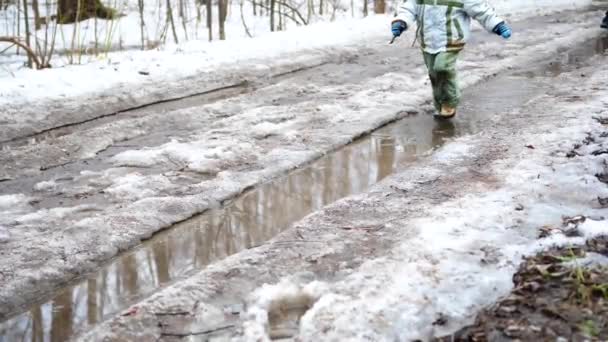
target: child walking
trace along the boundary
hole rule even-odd
[[[394,37],[398,37],[417,22],[417,37],[422,49],[425,63],[427,67],[433,90],[434,103],[437,110],[436,117],[447,119],[454,117],[461,95],[457,81],[456,64],[459,52],[463,49],[470,35],[471,18],[477,20],[485,29],[501,36],[506,39],[510,38],[512,33],[511,28],[500,18],[496,14],[493,8],[489,6],[486,0],[403,0],[398,15],[392,22],[392,32]]]

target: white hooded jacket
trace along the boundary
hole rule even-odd
[[[413,28],[414,21],[418,23],[417,35],[423,50],[428,53],[434,54],[447,51],[458,51],[463,48],[470,35],[471,18],[477,20],[486,30],[491,31],[503,20],[497,16],[493,8],[484,0],[404,0],[394,21],[401,20],[405,22],[408,28]]]

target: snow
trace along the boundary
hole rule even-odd
[[[7,227],[0,225],[0,244],[3,243],[5,243],[9,241],[11,237],[11,235]]]
[[[3,210],[7,210],[12,209],[19,206],[23,206],[23,205],[28,199],[25,195],[21,194],[15,194],[13,195],[4,195],[0,196],[0,209]]]
[[[61,207],[49,209],[42,209],[35,212],[24,215],[17,218],[16,221],[21,224],[30,225],[37,224],[43,227],[51,221],[58,220],[65,220],[67,216],[77,213],[81,212],[92,211],[96,209],[96,207],[92,205],[81,205],[73,207]]]
[[[504,13],[506,12],[513,15],[537,15],[545,13],[548,7],[554,7],[557,9],[568,9],[579,8],[591,5],[592,1],[585,0],[581,1],[575,0],[532,0],[534,1],[526,0],[490,0],[490,2],[499,13]]]
[[[34,186],[34,190],[37,191],[52,191],[57,187],[57,183],[54,181],[43,181],[38,183]]]
[[[196,134],[153,147],[122,152],[110,161],[117,168],[105,173],[83,172],[83,177],[100,184],[106,194],[119,204],[106,208],[99,216],[85,218],[73,226],[69,208],[32,214],[23,221],[58,227],[55,218],[61,219],[59,233],[52,234],[52,243],[69,244],[68,249],[76,250],[87,245],[88,253],[73,253],[72,268],[84,268],[113,256],[162,228],[209,208],[209,202],[231,198],[247,187],[276,176],[348,142],[355,136],[395,118],[398,110],[419,104],[430,95],[423,68],[419,62],[416,67],[399,74],[389,73],[358,84],[318,88],[333,104],[316,106],[318,99],[288,106],[260,106],[256,99],[244,96],[234,100],[220,101],[215,106],[216,112],[234,115],[214,122],[208,136]],[[553,201],[526,200],[530,186],[522,180],[535,181],[532,189],[542,200],[553,181],[550,175],[549,155],[542,154],[541,145],[537,146],[535,159],[508,166],[519,173],[502,174],[514,189],[501,190],[487,189],[485,197],[468,196],[462,201],[431,209],[437,219],[392,223],[403,225],[403,232],[422,232],[416,241],[398,247],[387,256],[365,264],[359,269],[348,271],[352,274],[342,283],[325,283],[316,308],[306,314],[303,324],[309,323],[306,334],[315,335],[314,326],[324,316],[328,319],[337,316],[332,307],[361,312],[362,316],[351,321],[363,324],[366,316],[375,317],[383,308],[367,300],[382,292],[383,286],[391,284],[394,298],[402,297],[403,303],[394,303],[394,299],[384,296],[379,304],[395,306],[385,314],[403,326],[420,326],[441,309],[455,316],[483,305],[476,296],[487,294],[486,302],[492,299],[494,284],[499,291],[507,288],[504,277],[513,267],[507,264],[502,271],[477,265],[481,253],[473,249],[483,243],[488,245],[483,258],[495,259],[500,252],[506,255],[505,260],[517,260],[537,247],[529,243],[535,234],[507,230],[519,223],[508,215],[511,208],[523,203],[531,227],[558,222],[562,214],[577,214],[588,206],[567,206],[576,201],[581,201],[585,192],[597,192],[597,181],[576,167],[563,166],[559,175],[569,175],[568,181],[578,185],[582,177],[590,183],[584,192],[557,181],[561,188],[580,192],[564,205],[555,205],[569,199],[568,192],[553,191]],[[596,33],[579,23],[568,27],[568,33],[557,39],[546,39],[545,43],[528,50],[516,45],[506,45],[505,52],[523,51],[499,63],[494,59],[480,63],[480,70],[466,71],[465,85],[514,65],[529,63],[532,53],[538,57]],[[477,152],[477,142],[489,137],[477,135],[464,138],[440,150],[431,160],[441,165],[424,169],[423,176],[398,183],[413,188],[442,176],[451,165]],[[217,171],[216,162],[233,162],[242,157],[247,168],[250,160],[260,159],[253,172],[221,171],[216,178],[186,187],[177,187],[167,180],[171,173],[154,174],[168,169],[210,173]],[[578,139],[596,126],[588,120],[559,131],[570,139]],[[293,142],[299,132],[303,137],[290,144],[282,143],[266,146],[258,138],[282,130],[287,140]],[[465,296],[451,308],[448,286],[462,286],[473,283],[473,289],[463,288]],[[457,272],[449,259],[460,260],[471,277],[463,280],[461,285],[451,277]],[[252,300],[262,312],[268,309],[268,293],[278,289],[272,286]],[[62,277],[64,261],[46,253],[59,265],[49,270],[52,282]],[[194,112],[203,108],[199,107],[191,112],[173,111],[170,116],[179,116],[188,122],[198,122]],[[598,170],[597,160],[574,158],[589,170]],[[124,174],[129,169],[121,166],[145,166],[151,173]],[[436,281],[434,289],[442,294],[433,303],[434,291],[413,291]],[[440,233],[451,234],[448,238],[431,240],[431,230],[436,228]],[[247,326],[259,332],[265,323],[253,318]],[[369,276],[371,288],[360,297],[357,292]],[[372,334],[404,334],[371,327]],[[548,135],[538,138],[541,143],[555,142],[555,136]],[[306,289],[309,283],[290,279],[298,289]],[[289,91],[297,92],[301,88],[280,82],[275,89],[287,85]],[[402,317],[401,312],[422,312],[416,317]],[[552,33],[532,35],[531,40],[545,38]],[[472,47],[481,57],[487,57],[482,48]],[[538,180],[536,168],[548,174]],[[383,272],[378,279],[372,278],[375,269]],[[359,301],[361,308],[352,307],[350,300]],[[510,244],[493,246],[503,239]],[[415,307],[416,303],[430,303],[425,307]],[[381,60],[390,64],[400,58]],[[420,260],[420,266],[405,263]],[[40,215],[48,215],[48,221],[44,222]],[[408,97],[397,96],[408,90]],[[447,260],[438,261],[434,253]],[[346,324],[350,313],[340,322]],[[500,217],[490,216],[493,209]],[[404,283],[404,290],[394,289]],[[19,279],[9,285],[21,284]],[[561,243],[557,238],[550,243]]]
[[[126,86],[134,95],[146,93],[146,85],[162,83],[224,68],[228,74],[231,67],[247,64],[252,68],[269,69],[267,63],[285,54],[301,53],[291,59],[316,60],[319,53],[326,49],[339,49],[349,45],[371,40],[386,40],[389,35],[387,25],[391,16],[372,16],[362,19],[343,16],[332,22],[319,22],[303,27],[290,27],[288,31],[262,34],[252,39],[238,35],[228,41],[212,42],[194,40],[179,44],[169,44],[156,50],[116,52],[86,58],[83,65],[65,65],[65,60],[55,61],[55,68],[38,71],[21,68],[15,70],[14,65],[0,69],[0,105],[31,102],[42,99],[64,99]],[[566,8],[581,7],[591,4],[591,0],[529,1],[497,1],[493,3],[502,14],[537,15]],[[135,13],[130,14],[115,23],[102,22],[101,26],[118,30],[116,35],[122,44],[133,45],[139,41],[139,19]],[[231,31],[242,32],[240,17],[231,19],[228,24],[229,37],[234,36]],[[82,41],[91,41],[87,34],[93,25],[93,19],[80,24],[83,29]],[[67,36],[71,35],[72,25],[62,28]],[[147,13],[154,20],[165,21],[154,13]],[[104,38],[108,34],[101,30],[98,34]],[[140,71],[148,72],[150,76],[140,75]],[[134,90],[133,85],[143,85]],[[137,7],[131,3],[128,8]],[[256,22],[255,27],[263,25]]]
[[[268,311],[279,311],[281,305],[291,306],[289,304],[313,303],[319,299],[323,293],[327,291],[325,283],[314,281],[304,286],[299,285],[290,279],[283,279],[280,283],[271,285],[267,284],[258,289],[254,295],[257,299],[257,305],[253,308],[247,311],[250,322],[245,322],[245,329],[246,333],[244,338],[251,341],[255,340],[258,341],[265,339],[265,329],[268,325]],[[252,324],[251,322],[257,322],[262,324]]]
[[[603,220],[599,221],[593,220],[587,220],[578,227],[578,228],[585,236],[590,237],[596,237],[601,235],[605,235],[608,228],[608,221]]]
[[[149,167],[157,164],[172,163],[182,165],[187,169],[196,172],[212,174],[218,173],[220,169],[221,163],[229,163],[237,157],[247,151],[251,151],[253,147],[250,143],[240,143],[234,140],[214,140],[209,143],[207,138],[201,137],[201,140],[185,143],[181,143],[175,140],[161,146],[144,150],[130,150],[121,153],[112,158],[116,166],[134,166]]]
[[[168,46],[160,51],[136,51],[112,54],[102,61],[93,61],[85,65],[76,65],[39,71],[23,69],[13,72],[14,76],[4,74],[0,84],[1,105],[8,103],[8,98],[12,97],[11,101],[27,99],[31,101],[42,98],[56,98],[81,95],[90,92],[107,90],[117,86],[166,81],[170,79],[183,78],[205,72],[213,71],[220,66],[228,67],[246,63],[256,65],[263,70],[268,67],[255,59],[272,59],[281,55],[303,50],[316,50],[344,45],[357,41],[377,38],[385,35],[387,18],[383,16],[374,16],[361,20],[345,20],[341,22],[316,24],[308,27],[295,28],[287,32],[279,32],[252,39],[244,38],[210,44],[206,42],[194,41],[175,46]],[[151,76],[145,76],[138,74],[142,70],[149,72]]]
[[[168,180],[164,177],[160,175],[156,175],[151,177],[145,177],[137,173],[133,173],[116,178],[111,186],[107,188],[103,191],[116,199],[128,201],[130,202],[139,200],[144,198],[157,196],[158,194],[157,187],[167,187],[169,184]]]
[[[606,129],[593,120],[590,113],[608,114],[601,98],[591,101],[587,99],[583,106],[557,102],[556,107],[564,121],[551,131],[551,123],[528,129],[524,139],[536,142],[533,150],[524,148],[520,155],[487,166],[503,180],[498,188],[472,193],[431,209],[421,218],[406,222],[394,222],[404,231],[414,231],[418,234],[401,242],[387,256],[367,261],[356,270],[338,281],[314,285],[325,289],[314,305],[301,319],[298,339],[305,341],[332,340],[351,340],[398,341],[425,340],[453,331],[472,319],[474,313],[508,293],[512,286],[512,276],[523,258],[550,247],[584,243],[586,239],[608,234],[608,221],[586,219],[578,228],[583,236],[572,238],[560,235],[538,240],[538,228],[547,225],[560,225],[563,216],[606,216],[608,210],[591,206],[589,201],[608,194],[608,188],[593,175],[605,171],[606,158],[587,153],[575,158],[565,158],[565,152],[589,133],[596,137]],[[294,296],[294,289],[307,287],[306,283],[293,283],[284,279],[275,285],[264,285],[253,295],[249,318],[245,325],[245,340],[252,336],[268,341],[268,335],[259,336],[267,324],[264,312],[269,301],[278,300],[287,292]],[[479,137],[466,137],[448,145],[430,158],[448,163],[463,157],[463,153],[478,146]],[[608,139],[588,145],[587,151],[598,150]],[[440,317],[447,318],[447,327],[439,327],[432,323]],[[604,71],[595,81],[608,78],[608,72]],[[523,205],[524,210],[515,211],[517,205]]]

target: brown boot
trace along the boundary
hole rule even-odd
[[[456,108],[454,107],[452,107],[446,104],[442,104],[440,112],[438,116],[439,118],[448,119],[453,118],[456,114]]]

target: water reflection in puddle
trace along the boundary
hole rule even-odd
[[[177,225],[159,234],[136,249],[119,257],[89,277],[60,291],[49,301],[33,307],[27,312],[0,325],[0,341],[65,341],[76,332],[98,323],[110,314],[115,313],[166,285],[191,274],[211,263],[248,248],[262,244],[296,221],[330,203],[350,195],[362,192],[393,172],[400,165],[410,162],[455,134],[454,126],[437,125],[429,116],[422,115],[409,118],[383,128],[372,135],[325,157],[305,168],[263,185],[241,196],[224,208],[210,211]]]

